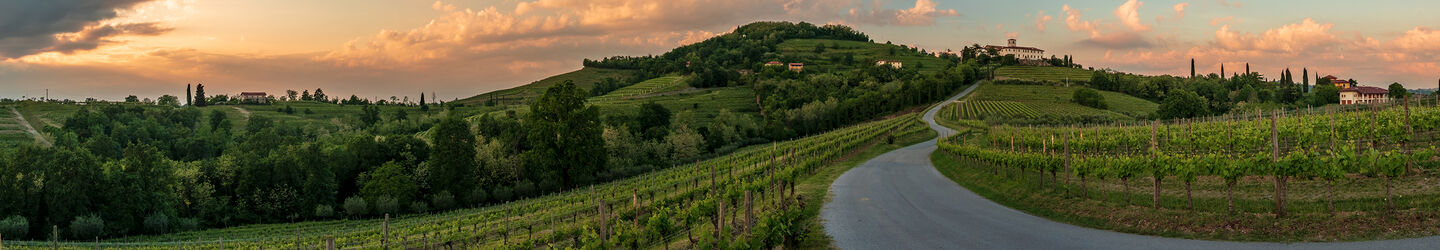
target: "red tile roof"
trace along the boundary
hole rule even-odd
[[[1388,90],[1376,87],[1362,86],[1352,87],[1341,90],[1340,92],[1356,92],[1362,94],[1389,94]]]
[[[242,92],[241,95],[244,96],[265,96],[268,95],[264,92]]]

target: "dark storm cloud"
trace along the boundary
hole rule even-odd
[[[116,9],[125,9],[150,0],[0,0],[0,58],[12,58],[52,51],[70,52],[75,50],[92,49],[102,44],[105,38],[125,34],[154,35],[170,31],[152,24],[128,24],[97,26],[100,21],[116,17]],[[57,38],[56,34],[83,32],[79,37]]]

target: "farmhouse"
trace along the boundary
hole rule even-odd
[[[788,65],[788,69],[795,72],[800,72],[802,71],[804,67],[804,63],[789,63]]]
[[[902,62],[897,60],[879,60],[876,62],[876,66],[887,66],[898,69],[902,67]]]
[[[1343,89],[1339,92],[1340,98],[1340,104],[1344,105],[1355,104],[1362,104],[1385,103],[1389,101],[1387,90],[1382,88],[1363,86],[1356,86]]]
[[[1350,87],[1355,87],[1353,83],[1347,80],[1341,79],[1332,75],[1327,75],[1326,77],[1322,77],[1322,79],[1329,79],[1332,84],[1338,88],[1343,89],[1352,88]]]
[[[765,64],[765,66],[783,66],[784,64],[780,62],[776,61],[770,61]]]
[[[263,103],[268,101],[267,94],[264,92],[242,92],[240,96],[242,101],[247,102]]]
[[[996,51],[999,55],[1014,55],[1016,59],[1027,60],[1044,60],[1043,56],[1044,50],[1032,47],[1023,47],[1017,46],[1017,39],[1008,39],[1008,46],[987,45],[986,48],[987,49]]]

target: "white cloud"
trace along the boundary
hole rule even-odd
[[[1144,3],[1137,0],[1130,0],[1120,6],[1113,12],[1116,17],[1119,18],[1121,23],[1129,27],[1136,32],[1144,32],[1149,31],[1151,27],[1142,23],[1138,12],[1139,8],[1143,6]]]

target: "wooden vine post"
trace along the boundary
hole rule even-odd
[[[742,228],[743,228],[746,235],[750,234],[754,219],[752,199],[752,194],[750,190],[747,190],[744,195],[745,201],[746,216],[745,223]]]
[[[1159,153],[1158,126],[1159,120],[1155,121],[1152,121],[1151,125],[1152,131],[1151,146],[1151,161],[1158,160]],[[1156,174],[1152,177],[1154,184],[1154,190],[1152,203],[1154,209],[1159,209],[1159,202],[1160,188],[1162,176]],[[1152,173],[1159,173],[1160,171],[1152,170]],[[1161,167],[1157,165],[1151,167]]]
[[[1404,140],[1402,140],[1401,147],[1405,155],[1410,155],[1411,151],[1408,145],[1411,140],[1413,140],[1413,129],[1411,125],[1411,114],[1409,106],[1410,95],[1406,94],[1408,95],[1404,95],[1404,101],[1403,107],[1405,114],[1405,119],[1406,135]],[[1409,173],[1413,164],[1408,156],[1406,159],[1404,173]]]
[[[633,225],[635,228],[639,228],[638,223],[638,218],[639,220],[641,210],[638,201],[638,188],[632,189],[632,205],[634,208],[634,216],[632,219]]]
[[[1276,119],[1280,117],[1280,112],[1273,112],[1270,115],[1270,161],[1273,164],[1280,164],[1280,130],[1276,123]],[[1284,217],[1284,180],[1282,171],[1276,171],[1274,174],[1274,198],[1274,216],[1279,217]]]
[[[382,234],[381,243],[382,247],[389,246],[386,244],[388,241],[388,231],[389,233],[388,227],[390,216],[387,212],[384,216],[384,220],[382,226]]]
[[[608,237],[608,218],[607,214],[605,201],[603,199],[598,201],[598,210],[600,219],[599,236],[602,245]]]

